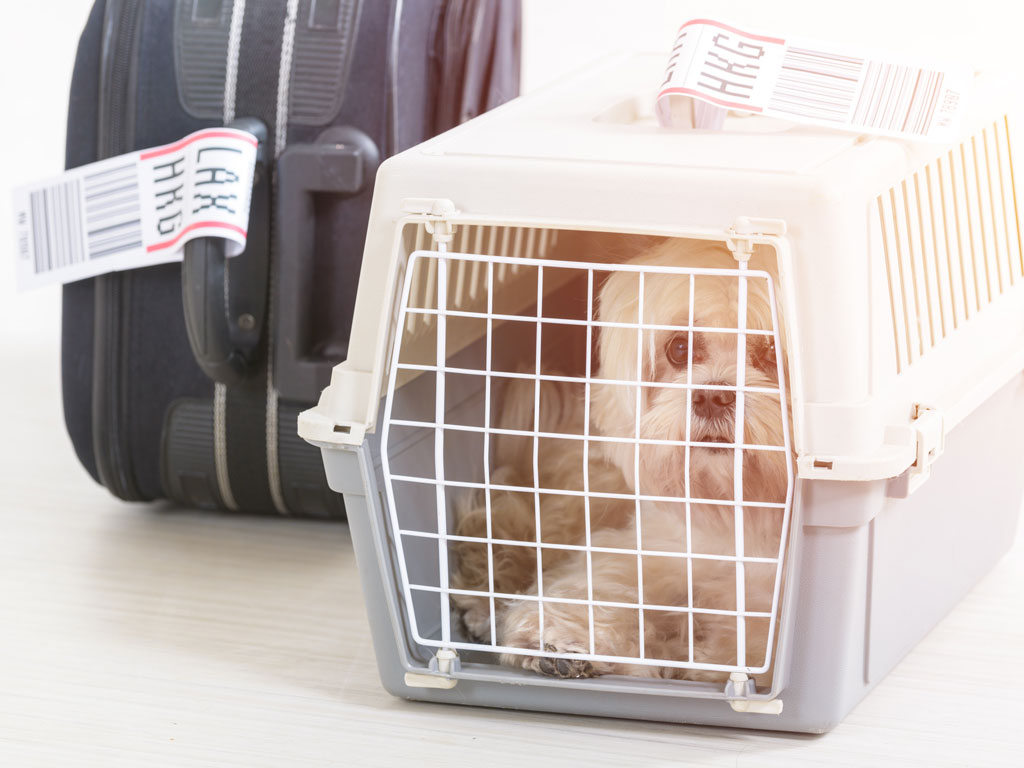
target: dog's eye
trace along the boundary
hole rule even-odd
[[[755,366],[766,372],[773,372],[777,370],[777,358],[774,340],[769,338],[761,347],[754,356],[753,362]]]
[[[686,366],[688,361],[688,353],[689,343],[688,334],[682,333],[674,335],[667,344],[665,352],[667,358],[674,367],[681,368]]]

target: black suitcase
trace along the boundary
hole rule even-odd
[[[329,492],[318,453],[295,435],[297,413],[317,400],[334,364],[345,358],[375,170],[380,160],[515,96],[518,91],[520,0],[96,0],[79,45],[70,98],[66,159],[68,167],[175,140],[200,128],[231,124],[255,132],[261,140],[245,253],[225,261],[222,240],[190,242],[182,262],[110,274],[66,285],[63,297],[62,368],[65,420],[76,452],[89,473],[122,500],[168,499],[191,507],[329,517],[343,516],[340,495]]]

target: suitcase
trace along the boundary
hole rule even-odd
[[[227,262],[221,240],[190,242],[182,262],[108,274],[66,285],[63,293],[62,382],[66,425],[77,454],[89,474],[124,500],[170,499],[188,507],[333,518],[344,515],[340,497],[329,492],[317,452],[296,436],[297,413],[317,400],[335,364],[345,359],[376,167],[384,158],[515,96],[519,87],[519,0],[137,0],[96,0],[79,44],[70,97],[66,157],[67,167],[173,141],[197,129],[227,124],[253,131],[261,139],[245,253]]]

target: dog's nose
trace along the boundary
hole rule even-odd
[[[703,418],[717,418],[733,410],[736,398],[734,390],[698,390],[693,391],[692,398],[692,405],[695,414]]]

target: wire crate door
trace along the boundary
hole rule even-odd
[[[423,646],[504,654],[503,661],[541,669],[564,669],[544,659],[586,663],[599,673],[706,679],[729,672],[763,673],[772,667],[794,483],[785,361],[773,277],[766,271],[584,262],[418,251],[409,258],[396,317],[381,445],[390,526],[412,637]]]

